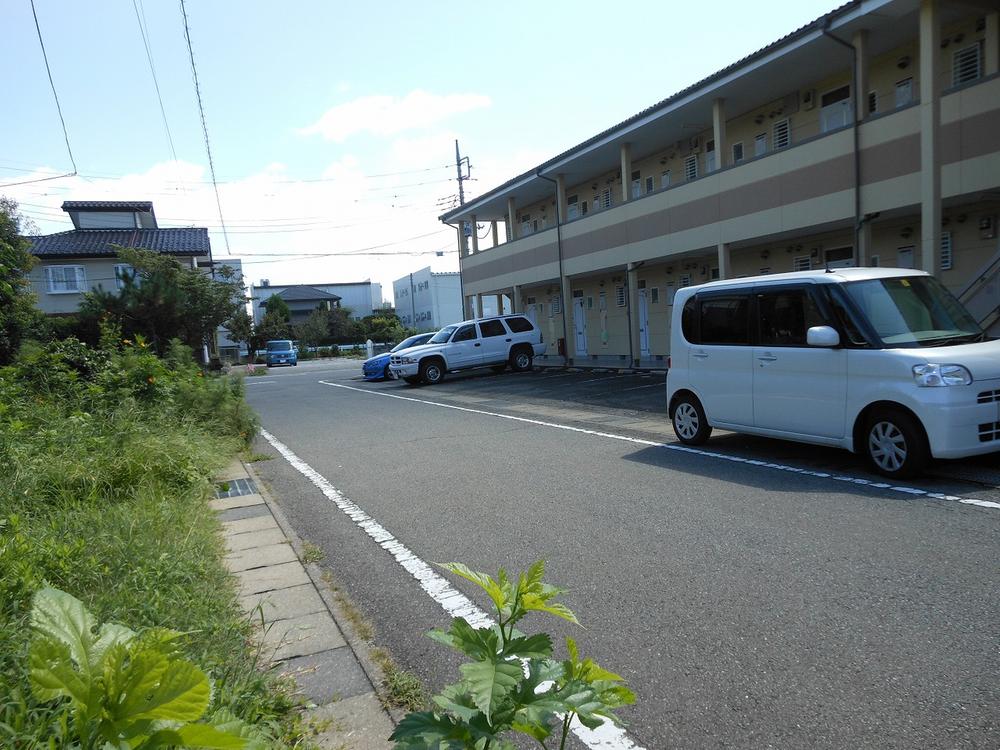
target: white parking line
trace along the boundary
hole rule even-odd
[[[462,617],[475,628],[493,626],[493,619],[451,585],[449,581],[437,573],[355,503],[340,492],[325,478],[266,430],[261,429],[261,434],[293,467],[307,478],[329,499],[372,539],[393,556],[396,561],[415,578],[426,593],[451,617]],[[588,729],[575,720],[571,729],[583,743],[593,750],[646,750],[630,739],[623,729],[607,721],[595,730]],[[375,392],[339,385],[338,386],[366,393]]]
[[[582,384],[605,381],[610,378],[618,377],[618,374],[609,374],[608,376],[582,381],[579,382]]]
[[[629,391],[647,388],[657,387],[661,388],[665,387],[663,383],[655,383],[623,389],[621,390],[625,391]]]
[[[377,396],[393,398],[432,406],[488,416],[642,445],[698,455],[739,464],[745,464],[780,471],[881,489],[911,496],[918,496],[1000,510],[1000,503],[991,501],[943,494],[912,487],[894,485],[851,476],[833,474],[716,452],[675,443],[665,443],[549,422],[410,397],[384,392],[378,392],[320,380],[320,384]]]

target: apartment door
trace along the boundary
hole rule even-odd
[[[537,305],[536,303],[531,303],[526,306],[525,311],[525,315],[532,323],[536,327],[538,327],[538,323],[537,320],[538,316]]]
[[[821,95],[821,127],[823,133],[846,126],[851,123],[852,110],[849,86],[844,86]]]
[[[573,306],[573,319],[575,335],[575,347],[576,357],[588,356],[587,339],[586,312],[585,300],[581,291],[578,297],[574,291]]]
[[[648,290],[644,288],[639,290],[639,332],[640,352],[642,357],[646,357],[650,356],[649,338],[649,327]]]

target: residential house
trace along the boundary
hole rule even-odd
[[[332,298],[336,297],[336,306],[351,309],[351,318],[359,320],[370,315],[376,310],[382,309],[382,295],[381,284],[368,280],[352,283],[317,283],[306,285],[272,285],[269,280],[263,279],[259,284],[250,286],[254,322],[259,323],[263,318],[267,298],[274,294],[281,294],[289,302],[288,294],[292,295],[297,307],[301,307],[309,302],[308,296],[315,294],[313,310],[322,302],[333,302]],[[329,296],[316,294],[318,292]]]

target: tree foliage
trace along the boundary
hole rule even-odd
[[[291,318],[291,312],[287,304],[283,298],[275,294],[262,301],[261,306],[265,308],[267,314],[273,315],[282,318],[285,322],[290,322]]]
[[[0,198],[0,365],[9,364],[14,358],[26,333],[38,324],[42,316],[35,307],[35,296],[31,293],[27,275],[36,260],[29,253],[29,244],[21,235],[23,222],[15,202],[6,198]]]

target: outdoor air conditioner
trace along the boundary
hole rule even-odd
[[[801,96],[801,106],[803,110],[810,110],[814,108],[815,104],[815,99],[816,93],[814,88],[802,91]]]

